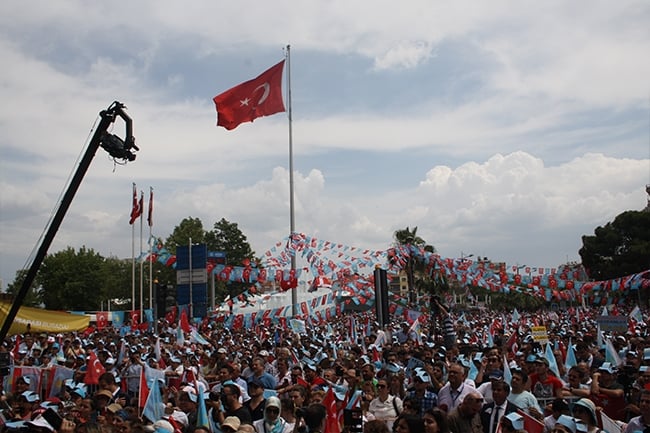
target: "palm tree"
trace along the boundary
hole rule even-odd
[[[409,303],[414,304],[417,302],[417,287],[422,286],[426,287],[430,285],[425,270],[425,263],[416,259],[411,248],[410,248],[404,269],[407,275],[409,298]],[[408,226],[404,229],[394,231],[395,246],[415,247],[431,253],[435,252],[435,248],[431,245],[428,245],[425,240],[417,235],[418,228],[416,226],[411,230]]]

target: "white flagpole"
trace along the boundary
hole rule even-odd
[[[135,310],[135,238],[134,240],[135,232],[135,227],[133,222],[132,227],[132,311]],[[136,184],[133,182],[133,192],[137,200]],[[132,211],[133,213],[133,208]]]
[[[148,216],[149,234],[148,242],[149,244],[149,249],[148,253],[149,261],[149,309],[153,311],[153,271],[152,248],[152,237],[153,215],[152,217],[153,209],[152,201],[153,199],[153,189],[154,188],[150,187],[149,210]]]
[[[143,312],[143,286],[144,282],[143,267],[143,262],[141,259],[139,264],[140,270],[140,315],[139,320],[142,324]],[[141,212],[140,217],[140,253],[139,257],[143,256],[142,255],[143,249],[143,217],[144,213],[143,209],[140,209]],[[141,198],[140,203],[144,204],[143,197],[143,193],[141,190]]]
[[[294,196],[294,180],[293,157],[292,123],[291,83],[290,62],[290,45],[287,45],[286,49],[287,83],[287,109],[289,125],[289,180],[290,198],[290,234],[289,241],[291,245],[295,231]],[[297,314],[297,286],[292,289],[292,315],[294,318]],[[296,259],[295,254],[291,254],[291,269],[294,273],[296,269]]]

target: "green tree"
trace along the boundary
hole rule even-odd
[[[257,261],[244,233],[240,230],[237,223],[232,223],[223,218],[213,224],[213,230],[206,233],[206,242],[210,251],[218,251],[225,252],[226,256],[226,264],[233,266],[243,266],[247,261],[251,264],[257,263]],[[222,281],[218,281],[215,288],[216,298],[221,301],[228,295],[232,298],[236,297],[250,286],[250,283],[231,282],[227,283]]]
[[[418,260],[412,253],[408,258],[405,265],[404,270],[407,276],[409,291],[409,303],[415,304],[418,292],[424,292],[432,295],[436,294],[442,289],[447,287],[447,282],[443,275],[438,272],[434,269],[429,269],[423,260]],[[435,253],[435,247],[426,243],[426,241],[416,234],[418,229],[416,226],[411,230],[408,226],[404,229],[394,231],[394,241],[396,246],[412,246],[430,253]]]
[[[44,260],[36,279],[38,283],[42,288],[42,298],[46,308],[56,310],[94,310],[98,309],[102,300],[106,299],[102,278],[104,258],[92,249],[87,249],[85,246],[76,251],[71,247],[47,256]]]
[[[42,292],[38,285],[36,281],[34,281],[31,286],[28,290],[22,305],[33,307],[41,306],[40,305],[42,301],[41,296],[42,296]],[[6,292],[14,296],[15,296],[21,288],[28,270],[27,269],[17,270],[14,281],[7,286]]]
[[[240,266],[247,259],[253,262],[254,258],[254,253],[249,244],[247,238],[239,228],[237,223],[232,223],[223,218],[214,224],[212,231],[206,233],[205,239],[210,251],[221,251],[226,252],[226,263],[231,265]]]
[[[579,252],[583,264],[590,278],[596,280],[604,280],[616,278],[647,270],[650,263],[650,211],[627,211],[616,216],[613,222],[609,222],[604,226],[600,226],[595,229],[593,236],[582,236],[583,245]]]
[[[205,243],[206,239],[206,231],[204,230],[202,221],[198,218],[189,217],[182,220],[174,229],[171,235],[167,239],[164,246],[173,254],[175,254],[177,245],[189,245],[190,238],[193,244]]]
[[[100,278],[102,285],[102,294],[107,297],[99,300],[106,301],[106,298],[115,299],[131,299],[132,269],[132,264],[130,259],[120,259],[116,257],[107,257],[103,263],[100,272]],[[145,272],[148,276],[148,271],[147,264],[145,264]]]

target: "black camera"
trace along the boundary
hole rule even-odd
[[[304,418],[305,412],[304,408],[297,408],[295,411],[295,417],[298,418]]]
[[[211,391],[209,394],[209,400],[214,401],[220,401],[220,397],[221,397],[219,392]]]

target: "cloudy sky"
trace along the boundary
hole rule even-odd
[[[127,105],[141,150],[135,163],[115,167],[105,153],[99,151],[49,252],[85,245],[105,255],[131,257],[131,228],[128,224],[132,181],[146,193],[151,185],[155,191],[154,233],[165,238],[184,217],[200,217],[207,229],[222,218],[238,223],[259,255],[289,234],[288,121],[284,112],[229,131],[217,126],[213,96],[260,73],[284,58],[284,47],[290,43],[296,214],[296,230],[317,238],[364,248],[386,250],[396,229],[418,226],[418,234],[447,258],[472,254],[512,264],[550,267],[579,258],[582,237],[626,210],[641,210],[646,204],[645,185],[650,181],[650,4],[646,1],[430,1],[203,1],[181,2],[144,0],[135,2],[0,2],[0,98],[0,276],[6,286],[29,258],[87,142],[98,113],[116,99]]]

